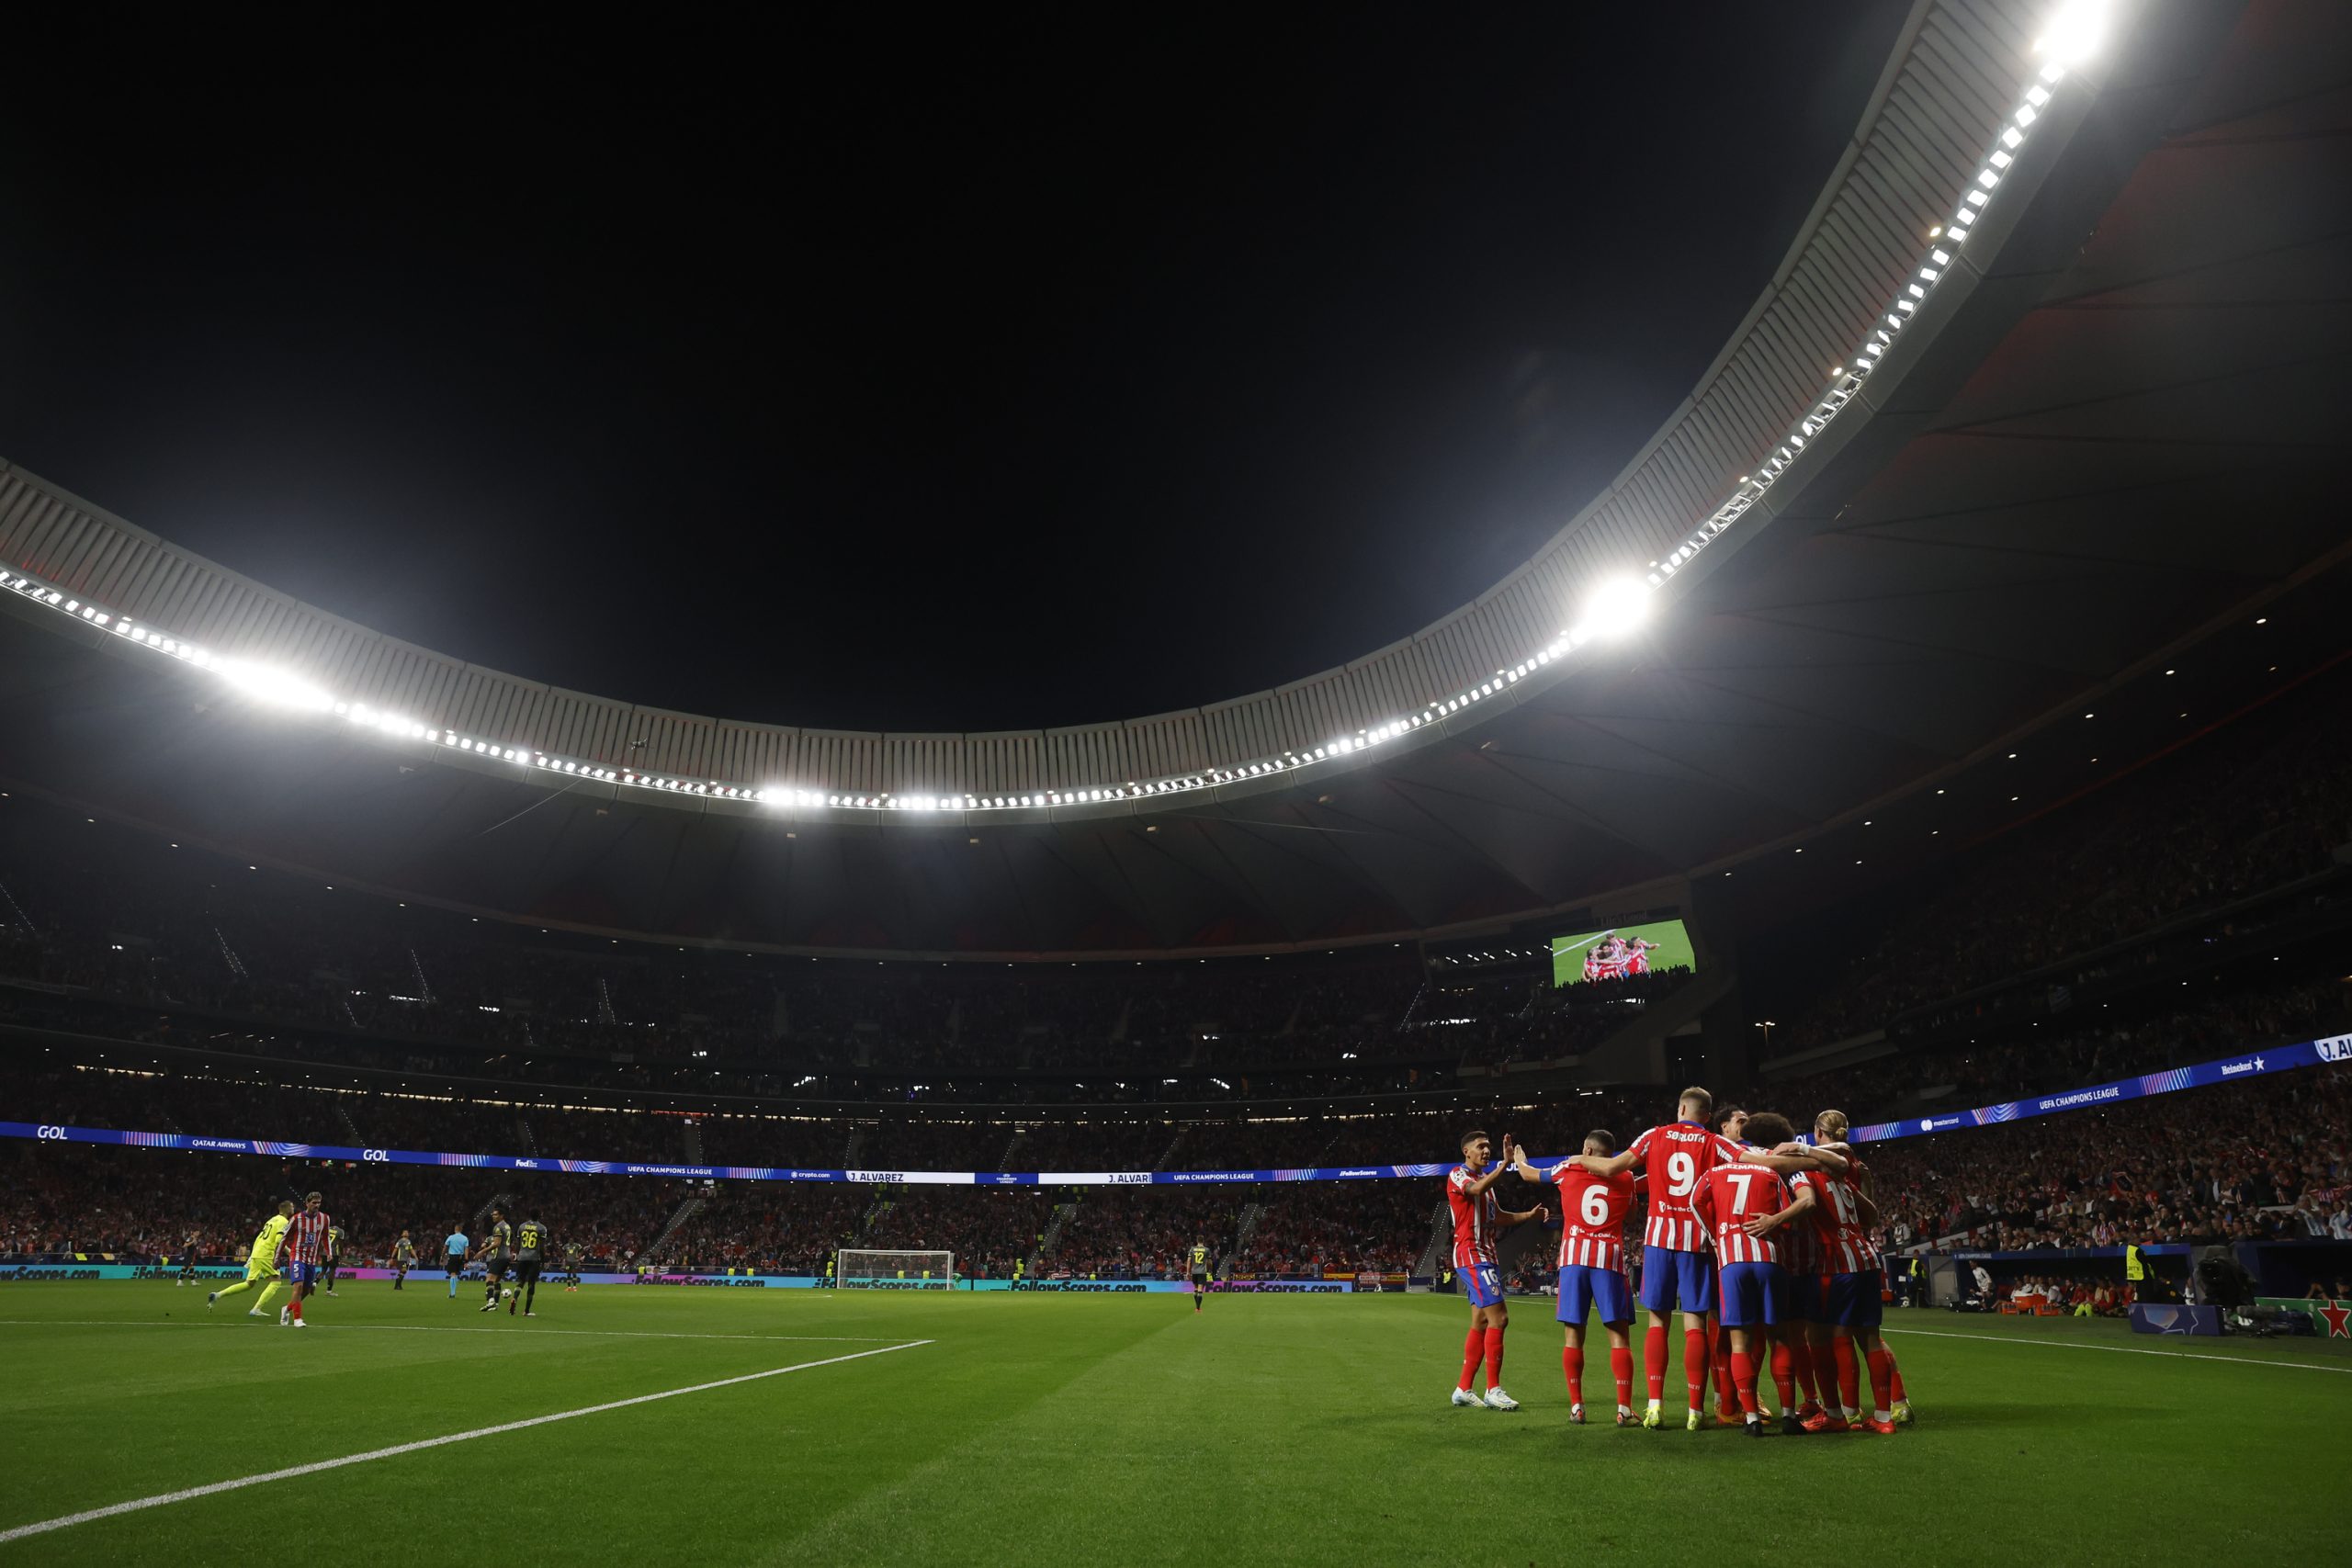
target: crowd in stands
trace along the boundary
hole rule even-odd
[[[2106,1111],[2073,1112],[1890,1143],[1867,1150],[1888,1238],[1895,1247],[1937,1243],[1988,1251],[2103,1247],[2157,1241],[2203,1243],[2282,1239],[2352,1239],[2352,1071],[2323,1066],[2285,1076],[2121,1103]]]
[[[2352,842],[2352,726],[2341,721],[2342,674],[2267,713],[2257,714],[2151,765],[2140,774],[1975,855],[1939,891],[1912,899],[1792,1023],[1782,1042],[1792,1048],[1849,1038],[1886,1025],[1899,1015],[2120,941],[2196,911],[2212,909],[2330,868],[2335,849]]]
[[[588,1267],[621,1269],[632,1263],[678,1206],[684,1187],[676,1181],[620,1178],[535,1182],[508,1174],[48,1144],[0,1145],[0,1255],[27,1258],[112,1254],[133,1259],[178,1258],[188,1252],[220,1262],[242,1258],[243,1248],[278,1201],[320,1190],[357,1258],[387,1258],[401,1231],[409,1231],[420,1260],[437,1265],[444,1237],[454,1229],[477,1236],[492,1203],[504,1204],[511,1221],[526,1216],[533,1205],[564,1244],[579,1243]]]
[[[1236,1182],[1182,1187],[977,1188],[898,1183],[706,1183],[676,1178],[573,1177],[10,1142],[0,1149],[0,1248],[20,1256],[81,1250],[175,1255],[191,1229],[203,1254],[228,1257],[278,1195],[319,1186],[360,1250],[379,1257],[406,1227],[427,1256],[448,1224],[470,1225],[493,1199],[546,1204],[542,1217],[604,1265],[817,1271],[842,1246],[955,1251],[963,1273],[1063,1270],[1108,1278],[1174,1275],[1193,1241],[1206,1240],[1231,1271],[1263,1275],[1409,1270],[1427,1252],[1441,1200],[1436,1181]],[[811,1118],[707,1118],[514,1104],[470,1104],[120,1069],[15,1067],[0,1070],[0,1093],[12,1114],[93,1127],[172,1130],[217,1119],[288,1142],[345,1143],[349,1119],[394,1146],[440,1147],[463,1139],[568,1157],[641,1154],[680,1163],[699,1145],[708,1162],[920,1169],[1262,1169],[1411,1160],[1442,1168],[1465,1120],[1512,1133],[1540,1157],[1570,1150],[1593,1125],[1630,1134],[1671,1114],[1657,1092],[1580,1096],[1532,1111],[1472,1110],[1196,1122],[875,1121],[850,1125]],[[1870,1146],[1884,1244],[2004,1251],[2119,1246],[2125,1242],[2352,1238],[2352,1068],[2326,1066],[2113,1106]],[[1545,1200],[1512,1177],[1502,1196],[1513,1207]],[[1809,1118],[1812,1100],[1783,1092],[1772,1100]],[[1070,1206],[1049,1247],[1059,1204]]]
[[[1868,1120],[2011,1100],[2210,1060],[2255,1042],[2306,1038],[2323,1026],[2344,1021],[2346,987],[2339,979],[2324,979],[2276,987],[2256,987],[2160,1006],[2152,1011],[2066,1028],[2062,1021],[2027,1027],[2017,1037],[1981,1046],[1954,1039],[1776,1083],[1764,1093],[1778,1103],[1849,1105],[1868,1110]]]
[[[1466,1123],[1557,1156],[1598,1126],[1624,1137],[1671,1116],[1671,1089],[1546,1091],[1515,1110],[1490,1069],[1580,1055],[1691,977],[1671,970],[1614,987],[1553,987],[1530,971],[1432,976],[1401,949],[1209,963],[1032,966],[854,963],[666,949],[531,931],[278,878],[25,803],[0,804],[0,1100],[13,1120],[318,1145],[855,1173],[848,1182],[738,1183],[662,1175],[582,1177],[14,1143],[0,1147],[0,1248],[17,1257],[97,1252],[232,1257],[280,1194],[316,1184],[362,1254],[381,1256],[402,1227],[428,1256],[447,1225],[475,1226],[492,1201],[546,1204],[542,1218],[601,1265],[819,1272],[842,1247],[954,1251],[960,1272],[1173,1277],[1196,1241],[1235,1274],[1409,1272],[1430,1257],[1442,1217],[1436,1179],[1063,1186],[1054,1173],[1452,1165]],[[1832,976],[1794,1042],[1848,1036],[1986,982],[2317,870],[2352,832],[2352,727],[2286,726],[2265,745],[2191,748],[2119,793],[1993,852],[1914,907],[1850,975]],[[2352,1070],[2335,1066],[1985,1129],[1894,1141],[1871,1148],[1885,1244],[2007,1251],[2114,1247],[2123,1242],[2352,1238]],[[1894,1032],[1881,1056],[1764,1086],[1751,1100],[1798,1122],[1834,1103],[1858,1124],[2098,1083],[2351,1026],[2340,980],[2222,984],[2212,964],[2180,989],[1984,1019],[1984,1030]],[[894,1181],[892,1171],[1044,1172],[1043,1184],[999,1189]],[[1348,1096],[1425,1090],[1413,1110]],[[1509,1178],[1502,1201],[1517,1208],[1548,1198]],[[1540,1244],[1516,1261],[1531,1281],[1549,1268]],[[627,1103],[657,1088],[668,1108]]]
[[[1201,1100],[1416,1089],[1450,1080],[1458,1068],[1573,1056],[1596,1044],[1688,975],[1665,971],[1610,987],[1556,989],[1532,973],[1498,985],[1428,980],[1417,953],[1396,948],[1209,963],[989,965],[824,961],[601,941],[418,908],[252,868],[19,799],[0,806],[0,1021],[356,1066],[628,1090],[726,1086],[741,1094],[1015,1103]]]

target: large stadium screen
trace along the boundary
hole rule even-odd
[[[1639,975],[1678,967],[1696,969],[1695,954],[1687,928],[1679,919],[1611,928],[1553,939],[1551,946],[1555,986],[1621,981]]]

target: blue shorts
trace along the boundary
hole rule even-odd
[[[321,1271],[321,1266],[311,1262],[296,1261],[288,1265],[287,1278],[298,1287],[315,1283]]]
[[[1830,1324],[1829,1276],[1807,1272],[1789,1274],[1788,1300],[1791,1317],[1794,1320],[1820,1324]]]
[[[1724,1327],[1750,1327],[1777,1325],[1795,1320],[1791,1308],[1790,1278],[1779,1263],[1751,1262],[1728,1265],[1721,1269],[1722,1298],[1719,1319]]]
[[[1716,1310],[1716,1280],[1712,1254],[1651,1247],[1645,1249],[1639,1304],[1648,1311],[1666,1313],[1679,1309],[1686,1313],[1702,1314]]]
[[[1829,1283],[1827,1315],[1821,1320],[1849,1330],[1880,1327],[1883,1322],[1882,1277],[1878,1270],[1834,1275]]]
[[[1460,1268],[1457,1271],[1457,1277],[1472,1305],[1484,1308],[1502,1303],[1503,1295],[1497,1265],[1491,1261],[1480,1261]]]
[[[1558,1303],[1555,1315],[1561,1323],[1581,1328],[1595,1309],[1605,1325],[1623,1325],[1632,1322],[1634,1306],[1631,1291],[1623,1271],[1576,1265],[1558,1269]]]

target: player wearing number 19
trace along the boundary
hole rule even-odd
[[[1542,1176],[1526,1159],[1523,1149],[1512,1149],[1514,1168],[1524,1180],[1555,1182],[1560,1190],[1564,1224],[1558,1260],[1556,1316],[1565,1327],[1563,1368],[1571,1404],[1569,1421],[1583,1425],[1583,1339],[1589,1316],[1598,1314],[1610,1338],[1611,1368],[1617,1393],[1616,1426],[1624,1427],[1634,1422],[1629,1329],[1633,1315],[1633,1295],[1624,1272],[1623,1233],[1626,1211],[1645,1179],[1623,1174],[1599,1178],[1566,1158]],[[1587,1155],[1607,1158],[1616,1151],[1612,1134],[1597,1128],[1587,1134],[1581,1151]]]
[[[1894,1433],[1895,1382],[1891,1357],[1880,1335],[1882,1266],[1868,1231],[1878,1216],[1866,1171],[1857,1159],[1845,1173],[1806,1172],[1794,1179],[1812,1197],[1826,1277],[1819,1321],[1836,1368],[1837,1409],[1805,1423],[1808,1431],[1860,1429],[1883,1436]],[[1815,1123],[1815,1138],[1826,1142],[1844,1140],[1849,1128],[1843,1111],[1821,1111]],[[1859,1360],[1868,1367],[1874,1398],[1871,1417],[1863,1420],[1859,1410]]]
[[[1501,1389],[1499,1378],[1508,1318],[1495,1248],[1500,1230],[1549,1216],[1544,1205],[1523,1212],[1503,1211],[1491,1191],[1515,1156],[1514,1145],[1508,1133],[1502,1138],[1503,1161],[1489,1164],[1491,1146],[1487,1133],[1473,1130],[1462,1137],[1463,1162],[1447,1177],[1447,1193],[1454,1222],[1453,1268],[1472,1304],[1472,1324],[1464,1342],[1461,1378],[1452,1396],[1452,1404],[1515,1411],[1519,1404]],[[1487,1393],[1483,1402],[1470,1391],[1482,1359],[1486,1367]]]

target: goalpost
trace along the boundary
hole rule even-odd
[[[834,1266],[835,1288],[847,1290],[952,1290],[956,1281],[953,1253],[948,1251],[844,1249],[836,1252]]]

